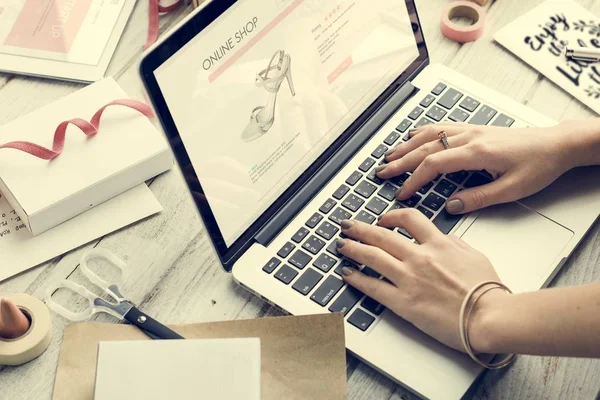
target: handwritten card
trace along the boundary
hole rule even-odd
[[[494,36],[495,40],[590,108],[600,115],[600,63],[567,59],[565,55],[565,48],[579,46],[595,49],[600,49],[600,19],[591,13],[576,2],[571,0],[548,0],[505,27]]]

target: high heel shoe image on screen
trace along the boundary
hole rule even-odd
[[[267,67],[256,75],[256,85],[266,90],[269,94],[268,100],[265,106],[259,106],[253,109],[250,116],[250,121],[242,133],[242,140],[246,142],[250,142],[267,133],[274,123],[275,117],[275,109],[278,92],[282,84],[283,80],[287,80],[292,96],[296,96],[291,73],[291,57],[282,50],[278,50],[273,55]]]

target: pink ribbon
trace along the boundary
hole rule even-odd
[[[124,99],[119,99],[111,102],[99,109],[93,116],[90,122],[80,118],[76,118],[60,123],[57,127],[55,131],[52,149],[49,149],[31,142],[23,141],[15,141],[0,145],[0,149],[9,148],[19,150],[45,160],[52,160],[63,152],[65,141],[66,131],[69,124],[77,126],[86,136],[91,137],[98,133],[102,114],[107,107],[115,105],[119,105],[131,108],[141,113],[150,119],[154,117],[152,110],[148,105],[134,100]]]
[[[178,7],[183,3],[183,0],[178,0],[174,3],[168,6],[162,6],[158,0],[149,0],[149,16],[148,35],[146,43],[144,49],[148,48],[155,43],[158,38],[159,22],[158,24],[159,17],[159,13],[166,13],[172,11]]]

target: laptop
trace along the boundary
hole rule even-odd
[[[141,64],[141,76],[223,267],[232,273],[234,281],[266,301],[294,315],[336,312],[345,314],[346,347],[352,354],[422,397],[433,399],[459,399],[483,370],[468,357],[435,341],[373,300],[346,286],[340,276],[341,267],[353,261],[344,259],[336,252],[334,242],[340,235],[339,221],[348,217],[375,224],[377,216],[396,208],[413,207],[424,213],[443,233],[456,235],[489,257],[504,282],[516,292],[536,290],[547,285],[597,218],[600,208],[600,169],[592,168],[573,170],[540,193],[522,201],[493,207],[464,216],[453,216],[444,211],[444,201],[456,191],[488,182],[490,178],[484,171],[462,171],[438,177],[405,202],[396,202],[393,196],[409,173],[384,182],[373,174],[388,149],[406,139],[409,129],[446,120],[507,127],[548,126],[556,122],[442,65],[431,65],[414,1],[410,0],[221,0],[209,2],[193,12],[147,53]],[[366,265],[362,271],[376,277],[380,276]]]

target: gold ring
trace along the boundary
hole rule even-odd
[[[450,147],[449,143],[448,142],[447,136],[445,131],[442,131],[438,133],[438,136],[445,149],[449,149]]]

